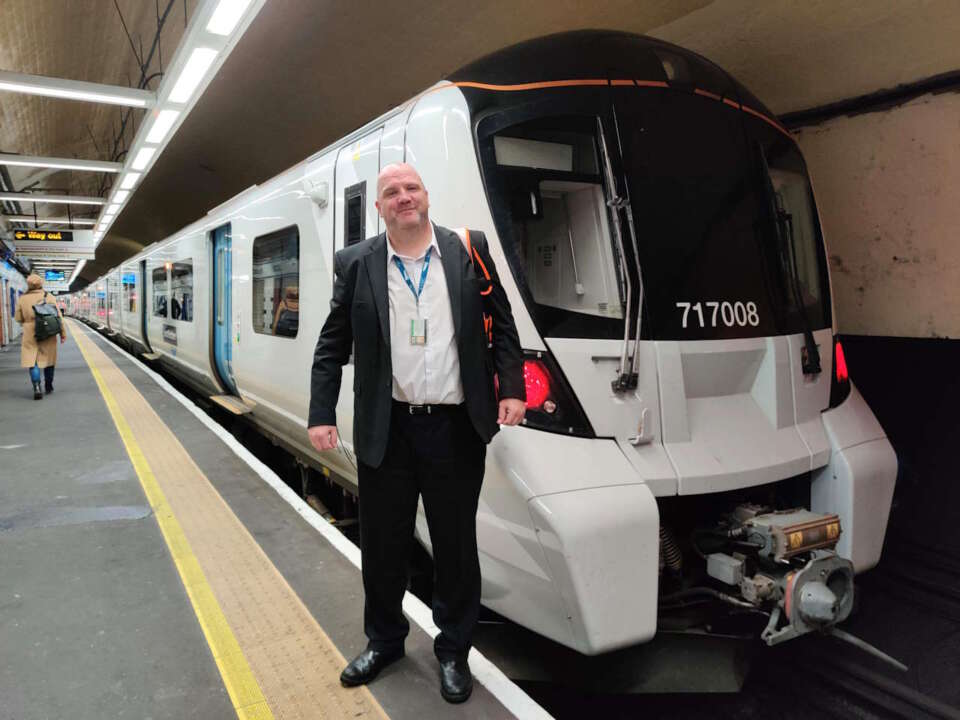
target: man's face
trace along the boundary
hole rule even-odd
[[[429,204],[428,195],[418,174],[408,166],[399,166],[388,170],[380,177],[378,198],[376,206],[388,230],[409,229],[417,227],[428,222],[428,212]]]

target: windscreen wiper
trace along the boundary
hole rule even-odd
[[[637,375],[631,375],[633,357],[628,363],[627,357],[630,336],[632,299],[632,284],[629,272],[626,267],[626,263],[619,212],[624,201],[617,192],[617,186],[601,120],[598,116],[597,121],[598,133],[606,183],[611,197],[605,202],[612,210],[611,215],[615,238],[620,259],[620,271],[626,287],[626,305],[623,344],[620,357],[617,378],[610,384],[615,392],[622,392],[637,386]]]
[[[626,215],[634,261],[638,286],[637,291],[637,311],[633,351],[630,366],[630,387],[636,387],[638,383],[639,369],[639,344],[641,336],[641,328],[644,294],[643,280],[640,263],[640,251],[635,228],[629,186],[625,174],[623,178],[624,195],[620,205],[624,210]],[[611,109],[613,114],[614,128],[616,134],[620,159],[624,158],[622,143],[615,105]]]
[[[792,215],[785,210],[774,189],[768,163],[762,145],[757,144],[764,174],[764,187],[769,211],[771,212],[778,243],[781,254],[786,253],[786,265],[791,293],[801,320],[805,342],[804,352],[800,358],[803,375],[820,374],[822,370],[819,351],[814,338],[811,323],[805,309],[801,292]]]

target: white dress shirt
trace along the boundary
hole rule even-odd
[[[392,369],[393,376],[392,393],[393,399],[414,404],[460,404],[464,399],[457,346],[451,306],[441,255],[434,228],[431,223],[431,255],[428,273],[418,302],[402,275],[393,258],[398,257],[403,262],[408,277],[415,288],[419,287],[426,254],[426,249],[417,259],[397,254],[388,238],[387,247],[387,278]],[[410,339],[411,322],[414,318],[427,319],[426,344],[413,346]]]

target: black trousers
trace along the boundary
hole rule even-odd
[[[400,607],[408,579],[408,561],[413,539],[418,496],[422,496],[434,557],[433,619],[440,631],[433,646],[438,660],[465,659],[470,647],[480,608],[480,572],[476,536],[476,516],[487,448],[472,426],[464,406],[445,406],[429,415],[410,415],[405,405],[393,403],[388,443],[383,463],[375,468],[362,463],[358,464],[362,574],[365,593],[364,627],[371,649],[388,650],[402,647],[410,626]]]

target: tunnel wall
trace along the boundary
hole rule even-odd
[[[960,446],[960,92],[921,95],[905,103],[832,118],[815,125],[793,128],[810,169],[827,243],[838,329],[845,348],[851,376],[881,422],[898,454],[899,471],[887,545],[895,550],[905,539],[943,548],[951,555],[960,558],[960,484],[956,483],[956,447]]]
[[[828,120],[820,125],[795,129],[812,178],[828,248],[838,329],[843,334],[924,338],[960,338],[960,93],[926,95],[892,108]]]

